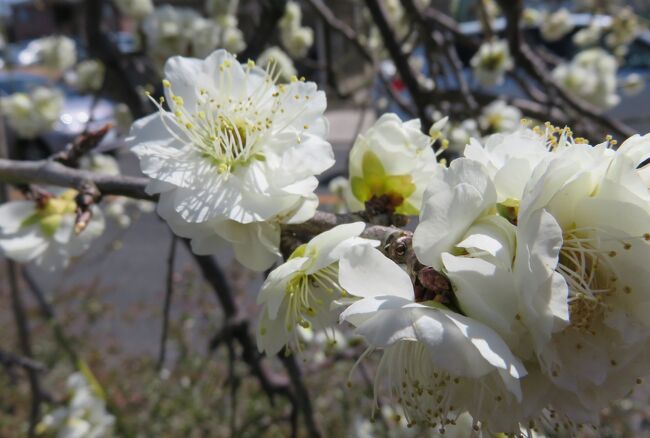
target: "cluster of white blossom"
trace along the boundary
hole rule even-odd
[[[476,78],[481,85],[486,87],[503,84],[505,73],[513,68],[513,61],[510,54],[507,41],[503,40],[493,40],[484,42],[471,60],[471,64]]]
[[[153,12],[154,8],[152,0],[113,0],[118,9],[123,15],[127,16],[136,20],[141,20]]]
[[[53,69],[60,70],[66,70],[74,66],[77,61],[77,54],[75,41],[67,36],[56,35],[41,38],[31,41],[26,49],[35,53],[40,64]]]
[[[636,167],[650,157],[650,137],[632,137],[615,150],[604,144],[593,146],[573,141],[569,131],[550,127],[492,136],[484,146],[475,140],[467,146],[464,158],[457,159],[428,186],[412,244],[419,261],[449,278],[450,289],[415,291],[407,274],[373,248],[357,246],[341,258],[338,280],[348,295],[363,297],[343,311],[340,318],[353,324],[373,349],[383,349],[379,375],[386,375],[410,422],[446,428],[464,410],[472,414],[475,426],[493,432],[518,433],[520,423],[532,428],[556,427],[572,433],[584,423],[596,423],[599,410],[631,390],[640,377],[649,373],[647,358],[650,330],[642,315],[647,298],[647,273],[642,267],[650,252],[650,197],[647,178],[638,172]],[[356,251],[355,263],[346,263]]]
[[[193,9],[164,5],[157,8],[144,19],[142,27],[145,35],[148,54],[160,69],[168,58],[175,55],[205,57],[219,47],[223,47],[232,52],[237,53],[243,50],[245,46],[242,33],[237,27],[237,19],[231,15],[223,16],[219,22],[215,19],[204,18]]]
[[[592,48],[578,52],[570,63],[560,64],[553,70],[552,75],[559,85],[571,93],[599,108],[607,109],[617,105],[621,99],[617,93],[617,79],[618,63],[615,57],[600,48]]]
[[[101,61],[93,59],[89,59],[78,63],[73,70],[69,71],[65,78],[68,84],[82,92],[94,92],[100,90],[104,82],[105,67]]]
[[[114,436],[115,417],[107,411],[103,395],[100,388],[90,383],[82,373],[78,372],[69,376],[67,380],[68,399],[67,406],[60,407],[45,415],[37,427],[38,436],[50,437],[84,438],[106,438]]]
[[[495,100],[481,110],[481,114],[478,119],[481,130],[487,134],[510,132],[517,130],[520,125],[522,117],[522,113],[517,107],[509,105],[504,100]]]
[[[571,13],[565,7],[554,12],[544,14],[541,19],[540,33],[544,39],[550,42],[558,41],[571,32],[574,28],[574,24],[572,20]]]
[[[15,132],[18,137],[28,139],[36,138],[38,135],[51,129],[60,116],[63,106],[64,98],[62,93],[58,90],[45,87],[37,87],[28,92],[16,92],[0,99],[0,103],[2,110],[11,129]]]
[[[279,22],[280,40],[283,45],[291,57],[298,59],[305,57],[313,44],[314,40],[313,30],[306,26],[302,26],[302,12],[298,3],[291,0],[287,2],[284,14]]]

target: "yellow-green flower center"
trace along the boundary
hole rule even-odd
[[[53,236],[59,227],[65,215],[76,213],[77,206],[75,200],[77,192],[73,190],[68,190],[58,197],[52,197],[47,199],[40,205],[39,205],[34,213],[22,221],[21,227],[25,227],[38,225],[43,233],[49,237]]]
[[[351,179],[351,189],[354,196],[360,201],[364,203],[376,197],[386,196],[390,198],[392,204],[395,208],[396,213],[408,215],[416,215],[420,212],[411,204],[406,200],[415,192],[416,187],[412,179],[411,175],[388,175],[379,157],[373,151],[366,151],[362,159],[362,176],[353,176]]]

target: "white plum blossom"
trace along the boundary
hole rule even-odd
[[[229,26],[223,28],[222,35],[222,44],[223,48],[233,53],[239,53],[243,51],[246,47],[246,45],[243,32],[239,28],[235,26]]]
[[[538,9],[526,7],[522,13],[522,22],[525,26],[530,27],[537,27],[544,18],[542,13]]]
[[[37,426],[38,435],[55,436],[61,438],[107,438],[114,435],[115,417],[106,410],[106,403],[99,387],[90,383],[82,373],[78,372],[69,376],[67,380],[68,401],[66,406],[57,408],[44,416]]]
[[[532,175],[535,168],[550,152],[550,145],[546,135],[542,135],[539,131],[522,127],[514,132],[506,134],[495,134],[482,141],[472,138],[464,149],[464,157],[481,163],[492,180],[497,192],[497,202],[507,207],[517,207],[523,195],[524,189]]]
[[[342,312],[341,319],[356,326],[355,332],[364,338],[369,346],[364,356],[375,350],[383,350],[375,381],[375,398],[382,376],[387,380],[391,392],[402,406],[408,423],[438,428],[442,431],[465,411],[473,417],[473,427],[509,432],[519,430],[519,419],[508,411],[507,407],[522,400],[520,380],[526,373],[524,366],[512,353],[504,341],[495,331],[475,320],[458,313],[435,301],[416,302],[413,285],[408,274],[377,250],[367,245],[358,245],[346,250],[339,263],[339,282],[347,293],[360,298]]]
[[[232,16],[236,14],[239,4],[239,0],[206,0],[205,4],[206,10],[210,16],[215,17],[228,16]]]
[[[117,131],[122,135],[127,134],[133,122],[133,116],[128,106],[124,103],[118,103],[115,107],[114,111],[115,125]]]
[[[31,41],[26,50],[34,51],[38,59],[39,63],[47,67],[59,70],[66,70],[72,67],[77,61],[77,57],[76,46],[74,40],[65,36],[48,36]]]
[[[507,41],[503,40],[494,40],[484,42],[480,47],[478,51],[472,58],[470,62],[476,78],[481,85],[486,87],[503,84],[505,73],[513,68],[513,61],[510,54]]]
[[[297,71],[292,60],[283,50],[276,46],[272,46],[264,50],[257,60],[257,64],[264,68],[268,68],[276,72],[279,76],[279,80],[285,82],[289,82],[291,78],[297,75]]]
[[[239,40],[241,35],[234,34],[230,31],[226,32],[231,27],[223,27],[216,20],[203,18],[194,9],[164,5],[157,8],[144,19],[142,28],[146,36],[148,54],[161,69],[166,60],[173,55],[200,57],[205,57],[218,48],[228,45],[231,50],[239,51],[244,49]]]
[[[308,51],[313,44],[314,40],[313,29],[302,25],[302,12],[298,3],[294,1],[288,1],[286,5],[284,14],[278,24],[280,32],[280,41],[287,51],[292,57],[297,59],[305,57]]]
[[[643,91],[646,85],[646,81],[640,74],[636,73],[631,73],[623,80],[621,86],[625,95],[629,96],[633,96],[637,95]]]
[[[39,135],[51,129],[58,119],[63,108],[64,98],[62,93],[57,89],[42,87],[37,87],[26,93],[20,92],[4,97],[0,100],[2,111],[6,118],[10,127],[20,138],[31,139],[35,138]]]
[[[100,209],[95,206],[92,207],[92,218],[83,230],[78,233],[75,229],[75,222],[77,205],[74,199],[77,193],[73,190],[66,190],[58,196],[43,196],[35,200],[16,200],[0,205],[0,252],[6,257],[18,262],[25,263],[33,261],[43,269],[52,271],[66,268],[71,257],[79,256],[89,248],[92,241],[101,235],[104,229],[104,220]]]
[[[639,19],[631,7],[625,7],[613,15],[609,33],[606,38],[605,41],[608,47],[615,48],[627,45],[633,41],[637,36],[640,30]]]
[[[524,193],[517,219],[517,254],[514,267],[516,276],[525,280],[519,291],[521,321],[531,335],[542,372],[558,387],[575,394],[585,411],[594,415],[611,401],[622,396],[632,389],[637,379],[650,373],[648,354],[650,343],[650,329],[646,315],[650,300],[648,285],[650,278],[645,264],[650,256],[650,198],[647,183],[637,170],[639,164],[650,158],[650,137],[637,135],[627,140],[615,151],[603,144],[592,147],[584,144],[569,145],[545,160],[535,171]],[[579,414],[571,410],[564,412],[572,421],[583,421]]]
[[[576,45],[580,47],[586,47],[590,46],[597,45],[602,35],[603,29],[597,22],[593,22],[588,26],[580,30],[573,35],[573,40]]]
[[[384,197],[398,214],[414,215],[418,213],[422,202],[422,195],[426,186],[430,180],[441,168],[432,147],[433,142],[432,138],[422,133],[419,118],[404,122],[395,114],[390,113],[382,115],[365,133],[358,136],[350,152],[349,167],[350,189],[345,199],[351,211],[359,211],[364,209],[364,203],[375,198]]]
[[[136,20],[141,20],[153,12],[154,8],[152,0],[114,0],[115,4],[121,13],[125,15]]]
[[[263,307],[257,337],[259,349],[270,355],[278,352],[285,344],[290,350],[301,351],[299,327],[313,327],[317,330],[324,330],[335,323],[339,312],[332,308],[332,303],[341,296],[342,291],[338,278],[338,262],[341,256],[351,245],[374,245],[379,243],[357,237],[363,232],[365,225],[362,221],[337,226],[316,236],[307,243],[300,246],[293,252],[286,262],[271,271],[262,287],[257,300]]]
[[[571,13],[565,8],[561,8],[555,12],[545,15],[541,21],[540,31],[542,36],[546,41],[553,42],[558,41],[574,29],[574,24],[572,21]]]
[[[298,81],[276,85],[276,78],[251,63],[242,66],[229,52],[218,50],[204,60],[179,57],[170,58],[165,65],[165,100],[170,108],[136,121],[127,142],[139,158],[142,171],[152,179],[147,188],[148,193],[160,193],[158,212],[178,235],[193,238],[193,250],[198,253],[214,253],[224,239],[232,243],[238,260],[252,269],[265,270],[277,260],[281,223],[298,223],[313,217],[318,201],[313,191],[319,185],[316,176],[334,164],[332,147],[324,140],[329,126],[323,115],[326,105],[325,95],[314,83]]]
[[[482,130],[487,133],[502,133],[513,132],[519,128],[522,117],[522,113],[517,107],[509,105],[504,100],[496,100],[483,108],[478,120]]]
[[[67,78],[68,83],[72,86],[83,92],[91,92],[99,90],[102,86],[104,81],[105,68],[101,61],[97,60],[84,60],[76,65],[74,69]]]
[[[621,99],[616,92],[618,63],[614,57],[599,47],[580,51],[569,64],[562,64],[556,67],[552,73],[553,78],[564,88],[569,92],[600,108],[606,109],[617,105]]]

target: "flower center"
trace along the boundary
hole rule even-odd
[[[77,207],[74,199],[78,193],[74,190],[67,190],[58,197],[45,197],[38,201],[35,212],[22,221],[21,226],[25,227],[34,225],[38,225],[43,233],[49,237],[53,236],[59,227],[64,216],[68,214],[75,214]]]
[[[608,310],[606,299],[616,291],[615,283],[616,277],[609,260],[617,254],[613,251],[606,252],[600,249],[600,238],[593,229],[582,228],[566,232],[563,237],[564,241],[560,251],[559,262],[556,269],[566,280],[569,290],[569,299],[570,321],[572,327],[592,333],[594,332],[594,324],[602,319]]]
[[[285,298],[287,302],[287,311],[285,315],[285,325],[288,332],[294,332],[294,345],[300,346],[297,331],[292,330],[298,325],[307,328],[311,327],[311,322],[319,322],[319,312],[329,303],[336,293],[340,293],[341,289],[338,283],[338,265],[334,263],[309,275],[303,271],[298,272],[288,281],[285,291]],[[320,323],[321,327],[327,324]]]
[[[382,373],[386,373],[391,384],[391,389],[402,406],[409,425],[417,424],[438,429],[441,434],[445,432],[446,427],[454,424],[463,410],[470,408],[475,418],[473,424],[475,430],[479,429],[478,417],[482,417],[493,404],[503,402],[505,396],[493,387],[490,377],[478,384],[472,379],[456,376],[438,368],[431,362],[430,354],[422,343],[413,341],[400,341],[385,348],[375,378],[375,398]],[[460,406],[459,403],[465,405],[470,399],[473,406]],[[465,397],[470,392],[475,396]]]

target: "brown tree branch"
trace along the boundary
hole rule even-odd
[[[433,103],[433,96],[428,90],[424,90],[418,80],[416,75],[408,61],[407,55],[402,50],[388,21],[386,14],[382,5],[378,0],[365,0],[366,4],[375,24],[378,28],[382,37],[383,42],[391,57],[403,82],[406,86],[417,109],[417,113],[422,123],[423,128],[428,128],[432,124],[432,120],[427,111],[427,107]]]

